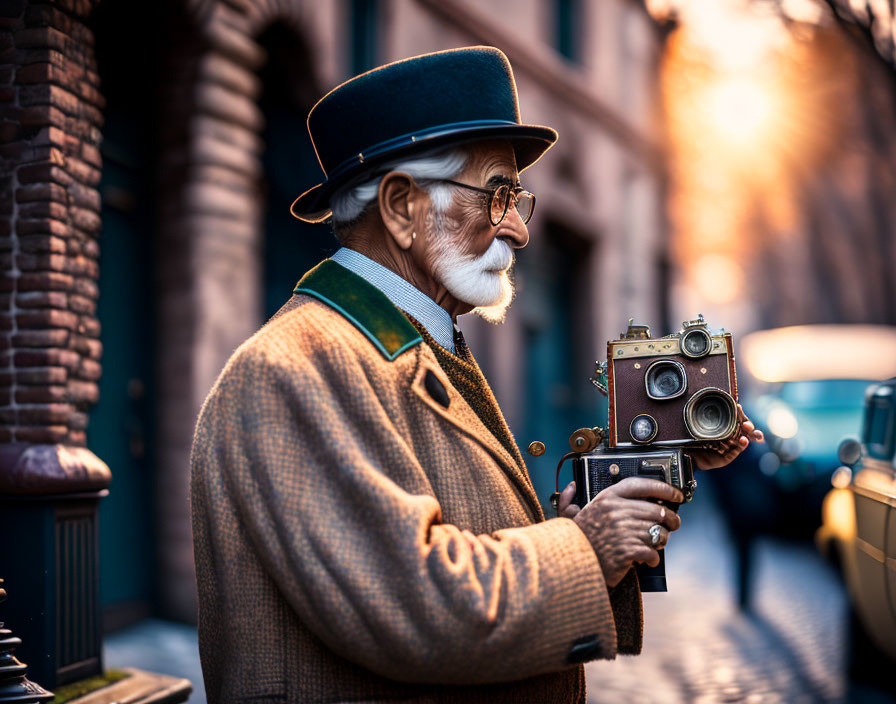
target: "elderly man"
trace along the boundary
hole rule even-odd
[[[641,605],[634,562],[658,563],[658,549],[679,525],[678,515],[647,499],[682,500],[678,491],[658,481],[629,479],[607,490],[582,510],[570,505],[572,486],[560,497],[563,516],[546,521],[512,434],[455,321],[469,311],[500,321],[513,295],[509,272],[516,250],[525,247],[536,198],[520,186],[519,175],[557,139],[554,130],[520,123],[512,74],[505,56],[494,48],[476,47],[416,57],[371,71],[336,88],[312,109],[307,125],[328,180],[295,200],[292,214],[311,222],[330,218],[342,248],[303,277],[281,310],[233,354],[209,395],[199,416],[192,455],[192,502],[199,601],[200,653],[210,701],[584,702],[583,661],[640,651]],[[726,463],[749,442],[744,436],[703,466]],[[648,534],[653,524],[662,526],[658,545]]]

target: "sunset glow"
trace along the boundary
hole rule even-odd
[[[756,308],[751,283],[758,256],[766,246],[781,248],[799,229],[799,212],[793,205],[799,201],[801,181],[836,143],[835,127],[825,121],[842,99],[831,71],[842,67],[838,47],[832,45],[817,4],[808,0],[791,0],[775,9],[741,0],[670,0],[647,5],[656,16],[674,16],[678,22],[668,41],[661,71],[661,88],[670,144],[672,245],[677,267],[677,289],[684,295],[679,303],[689,307],[706,302],[733,327],[752,326]]]
[[[774,116],[773,104],[774,100],[768,88],[745,76],[739,76],[717,81],[707,89],[705,100],[708,113],[721,139],[727,140],[736,145],[754,144],[756,140],[764,138],[763,132],[772,128]]]

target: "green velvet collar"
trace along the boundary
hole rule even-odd
[[[330,306],[343,315],[363,333],[388,360],[392,361],[405,351],[422,341],[422,337],[399,309],[388,299],[384,293],[361,277],[328,258],[305,274],[297,284],[293,292],[314,297]]]

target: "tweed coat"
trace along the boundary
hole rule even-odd
[[[232,354],[201,408],[192,447],[192,515],[199,604],[199,646],[209,701],[411,702],[584,702],[583,660],[640,650],[641,602],[633,570],[610,596],[590,542],[571,519],[545,520],[525,467],[507,451],[460,395],[407,318],[377,289],[329,259],[308,273],[279,312]],[[617,633],[616,620],[627,625]]]

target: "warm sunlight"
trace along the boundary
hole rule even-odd
[[[761,258],[766,248],[782,253],[798,250],[801,224],[797,207],[807,175],[814,173],[838,143],[837,105],[847,104],[844,77],[851,64],[821,17],[817,4],[793,0],[778,10],[740,0],[671,0],[648,4],[654,14],[673,13],[678,22],[668,40],[661,70],[661,90],[668,130],[671,159],[670,211],[679,298],[689,306],[712,305],[732,328],[754,325],[756,284],[765,280],[767,270]]]
[[[757,140],[765,138],[763,132],[772,128],[775,115],[773,100],[769,88],[746,76],[738,76],[730,78],[721,78],[707,89],[705,97],[706,106],[713,124],[720,137],[731,141],[734,145],[745,146],[755,145]]]

